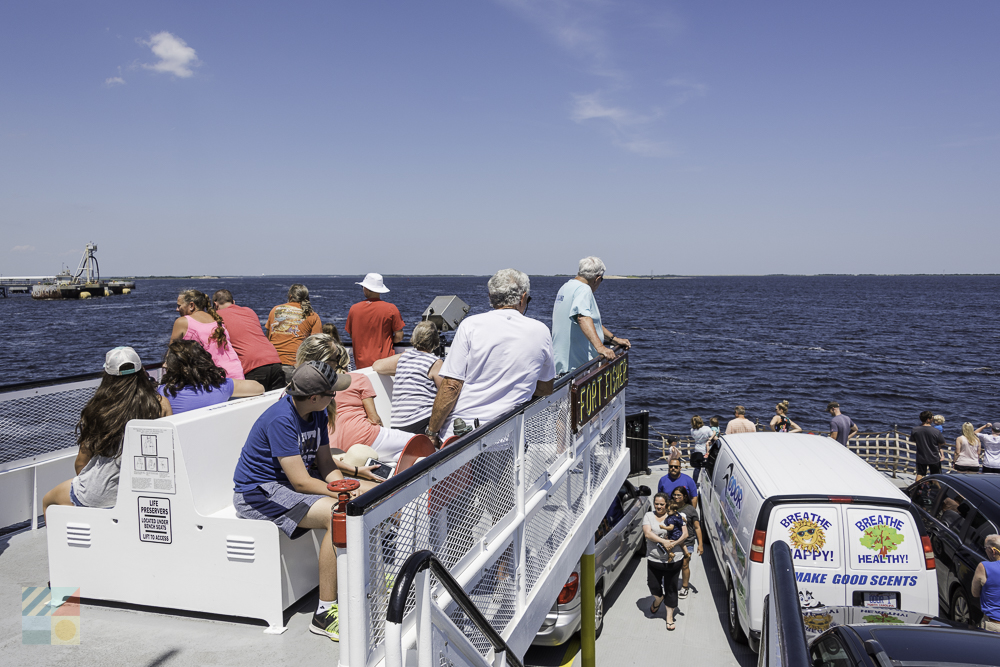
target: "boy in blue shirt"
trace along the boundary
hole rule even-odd
[[[333,401],[336,391],[346,389],[351,383],[351,376],[338,374],[325,363],[310,361],[295,369],[285,394],[260,416],[249,433],[234,474],[234,506],[240,518],[272,521],[290,537],[298,529],[325,529],[319,556],[319,606],[310,626],[311,632],[339,641],[339,616],[337,601],[336,553],[331,536],[331,512],[338,499],[327,488],[327,480],[321,479],[315,465],[316,452],[320,446],[329,444],[326,409]]]

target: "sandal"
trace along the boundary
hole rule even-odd
[[[662,599],[660,603],[661,604],[656,604],[655,606],[651,606],[649,610],[651,614],[655,615],[656,614],[657,614],[659,610],[662,605]]]
[[[667,622],[666,625],[666,629],[669,631],[674,631],[676,626],[674,622]]]

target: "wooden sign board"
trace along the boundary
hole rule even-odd
[[[628,353],[626,352],[611,362],[600,366],[591,372],[574,380],[571,390],[572,421],[573,431],[577,432],[595,416],[619,393],[624,389],[628,382]]]

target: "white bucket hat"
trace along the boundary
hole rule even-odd
[[[377,273],[368,273],[363,281],[356,283],[373,292],[380,293],[388,293],[390,290],[384,286],[382,275]]]

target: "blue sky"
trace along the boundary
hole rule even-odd
[[[39,275],[76,263],[86,241],[97,242],[103,271],[116,274],[224,274],[489,273],[508,265],[537,274],[572,273],[580,256],[598,254],[611,272],[691,274],[993,272],[1000,270],[990,251],[1000,219],[1000,2],[691,2],[456,0],[435,2],[33,2],[0,4],[0,273]]]

